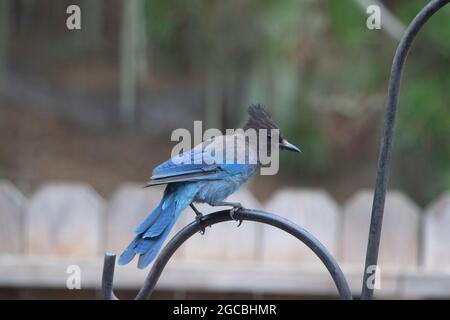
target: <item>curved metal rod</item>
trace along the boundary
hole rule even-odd
[[[313,236],[309,232],[290,221],[277,215],[261,211],[242,209],[235,213],[235,219],[253,221],[268,224],[280,229],[292,235],[301,241],[313,251],[324,264],[331,276],[336,286],[341,299],[352,299],[351,292],[345,277],[337,262],[322,244]],[[209,214],[204,216],[201,223],[197,221],[192,222],[176,234],[167,244],[158,256],[145,280],[144,285],[134,299],[139,300],[147,299],[151,295],[156,284],[162,272],[168,261],[176,250],[188,239],[199,231],[204,227],[227,221],[232,221],[229,210],[224,210]],[[105,258],[102,281],[102,291],[104,299],[117,299],[113,292],[112,286],[115,260],[115,255],[107,254]]]
[[[417,14],[406,30],[399,44],[394,57],[391,72],[388,89],[383,134],[381,142],[378,164],[378,169],[371,216],[371,220],[363,279],[361,299],[371,299],[373,296],[373,286],[369,285],[369,277],[372,275],[371,266],[377,266],[379,247],[381,232],[389,170],[392,151],[392,146],[397,107],[401,81],[402,71],[410,48],[418,32],[426,22],[434,13],[447,4],[450,0],[432,0]]]

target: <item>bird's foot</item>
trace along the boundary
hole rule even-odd
[[[198,224],[200,225],[200,229],[199,233],[202,235],[206,234],[205,233],[205,228],[203,218],[204,217],[202,213],[191,203],[190,206],[195,213],[196,215],[195,219]]]
[[[238,228],[242,223],[242,219],[237,219],[234,217],[235,213],[244,208],[239,202],[218,202],[212,205],[215,207],[216,206],[230,206],[232,207],[229,212],[232,219],[239,222],[238,224]]]
[[[199,223],[200,228],[199,233],[202,235],[206,234],[205,233],[205,229],[203,217],[204,217],[201,213],[200,215],[196,215],[195,219],[197,223],[198,225]]]
[[[238,223],[237,227],[238,227],[242,224],[243,220],[241,219],[237,219],[236,220],[235,215],[239,210],[244,209],[242,205],[240,203],[236,203],[239,205],[232,207],[234,208],[230,209],[230,216],[233,220],[238,221]]]

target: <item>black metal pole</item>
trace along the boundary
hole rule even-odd
[[[317,239],[304,229],[286,219],[273,214],[261,211],[244,209],[238,211],[235,215],[236,219],[252,221],[268,224],[280,229],[292,235],[301,241],[313,251],[324,264],[331,276],[336,286],[341,299],[352,299],[351,293],[347,282],[343,273],[335,259]],[[143,286],[135,298],[137,300],[147,299],[151,295],[156,284],[165,266],[175,251],[188,239],[199,231],[204,227],[227,221],[232,221],[229,210],[225,210],[212,213],[204,216],[201,224],[197,221],[192,222],[176,234],[167,244],[159,254],[150,271],[146,278]],[[104,299],[116,299],[112,288],[114,268],[114,259],[107,256],[105,258],[105,262],[102,287]]]
[[[105,300],[117,300],[117,297],[114,295],[112,286],[113,282],[115,265],[116,258],[114,254],[108,253],[106,253],[104,259],[103,271],[102,278],[102,298]]]
[[[391,157],[397,106],[401,82],[402,71],[410,48],[418,32],[426,22],[434,13],[447,4],[450,0],[432,0],[417,14],[406,30],[399,44],[394,57],[391,72],[387,96],[385,119],[378,163],[378,169],[372,209],[371,220],[364,272],[361,299],[372,299],[374,289],[369,278],[373,275],[369,268],[377,265],[378,256],[387,185],[389,176],[389,170]]]

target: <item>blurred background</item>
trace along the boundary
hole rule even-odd
[[[392,58],[403,30],[427,1],[419,0],[268,1],[262,0],[206,1],[146,0],[0,0],[0,233],[0,298],[96,298],[98,294],[103,252],[110,249],[117,253],[130,241],[133,228],[158,202],[162,190],[141,190],[154,166],[167,159],[173,146],[169,136],[175,128],[193,128],[193,120],[203,120],[204,128],[234,128],[243,124],[249,103],[264,103],[271,112],[290,141],[303,149],[301,156],[283,153],[279,175],[255,177],[239,195],[244,206],[264,208],[287,217],[312,231],[343,264],[356,296],[360,289],[365,248],[387,84]],[[421,31],[406,64],[399,106],[390,186],[397,191],[389,195],[385,222],[382,273],[380,297],[450,297],[450,196],[443,192],[450,188],[450,45],[449,6],[434,16]],[[297,242],[265,227],[245,223],[239,230],[231,223],[207,231],[207,235],[191,242],[170,262],[154,297],[158,298],[336,298],[335,289],[323,266]],[[117,271],[118,290],[123,297],[132,297],[146,273],[131,266]],[[372,3],[381,6],[381,30],[368,30],[366,7]],[[80,265],[82,290],[66,289],[67,265]],[[67,9],[72,3],[81,7],[81,30],[66,29]],[[187,212],[178,229],[194,218]],[[249,246],[236,249],[236,239]]]

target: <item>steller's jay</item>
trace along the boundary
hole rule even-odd
[[[219,136],[205,141],[192,149],[182,154],[176,159],[172,158],[156,167],[147,186],[167,184],[162,200],[153,211],[135,231],[135,237],[126,249],[121,255],[118,264],[124,265],[130,262],[137,253],[139,255],[138,268],[145,268],[154,259],[182,211],[190,206],[196,214],[196,219],[201,220],[202,214],[194,207],[193,202],[207,203],[212,206],[231,206],[230,214],[233,219],[233,214],[243,206],[239,203],[226,202],[222,201],[233,193],[255,173],[260,164],[258,149],[262,143],[250,145],[246,140],[242,140],[243,134],[238,132],[232,135]],[[262,105],[251,105],[248,109],[249,118],[243,128],[244,130],[253,129],[259,134],[260,129],[266,129],[267,146],[273,145],[270,133],[272,128],[278,131],[278,127]],[[212,158],[211,154],[223,152],[223,144],[230,140],[238,140],[245,141],[232,150],[234,154],[245,152],[244,161],[240,163],[223,161],[216,161],[216,157]],[[298,148],[290,143],[279,134],[278,146],[283,149],[300,152]],[[182,159],[190,161],[180,161]]]

